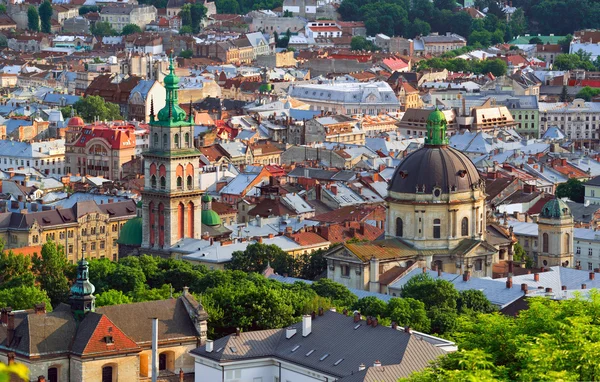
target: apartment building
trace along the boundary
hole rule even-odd
[[[118,5],[108,5],[102,8],[100,12],[100,20],[103,22],[108,22],[115,31],[121,32],[124,26],[128,24],[134,24],[139,26],[143,30],[145,30],[147,24],[156,19],[157,15],[157,11],[155,7],[151,5],[139,5],[122,4]]]

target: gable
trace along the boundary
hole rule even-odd
[[[79,346],[84,345],[84,347],[80,354],[86,356],[108,353],[140,351],[141,350],[137,344],[117,327],[108,317],[102,314],[94,314],[94,316],[88,315],[81,324],[76,341],[83,341]],[[75,345],[73,351],[76,352]],[[86,323],[87,319],[91,322]]]

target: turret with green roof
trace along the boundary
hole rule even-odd
[[[222,224],[221,218],[212,208],[212,199],[210,195],[204,194],[202,197],[202,211],[201,215],[202,223],[208,226],[217,226]]]
[[[185,112],[179,105],[178,96],[179,82],[179,78],[175,75],[174,70],[173,58],[172,55],[169,59],[169,74],[164,79],[164,83],[166,91],[166,105],[159,111],[157,116],[154,115],[153,105],[152,108],[150,118],[151,118],[150,125],[170,127],[188,126],[193,124],[193,117],[190,103],[190,114],[188,117]]]
[[[427,132],[425,140],[425,145],[429,146],[433,146],[448,145],[449,141],[446,134],[447,126],[447,122],[444,114],[436,106],[435,110],[430,113],[426,124]]]

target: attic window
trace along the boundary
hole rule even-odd
[[[47,224],[49,224],[51,221],[47,218],[43,217],[45,218],[42,218],[42,221]]]
[[[218,353],[222,351],[223,347],[219,347],[221,348],[218,348],[216,352]]]
[[[104,339],[107,345],[108,344],[114,344],[114,340],[112,336],[105,336]]]
[[[354,328],[354,330],[357,330],[361,325],[362,324],[357,324]]]
[[[301,345],[297,345],[293,348],[292,348],[291,352],[295,352],[300,346]]]
[[[126,207],[127,212],[131,213],[134,212],[134,209],[130,208],[131,207]]]
[[[230,347],[230,351],[233,353],[236,353],[237,351],[236,347],[232,347],[234,346]]]
[[[107,211],[109,215],[115,215],[115,214],[114,210],[110,209],[107,210]]]

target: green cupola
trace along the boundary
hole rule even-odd
[[[222,224],[221,218],[212,208],[212,199],[210,195],[204,194],[201,199],[202,203],[202,207],[201,218],[202,224],[209,226],[218,226]]]
[[[153,104],[151,108],[151,125],[170,127],[188,126],[192,124],[193,115],[187,116],[185,111],[179,106],[178,95],[179,85],[180,79],[174,74],[174,65],[172,55],[169,59],[169,74],[164,79],[164,83],[166,91],[166,105],[158,113],[156,117],[154,115]]]
[[[77,278],[70,290],[70,296],[69,300],[71,307],[71,309],[77,321],[81,321],[87,312],[95,312],[95,296],[93,295],[95,288],[93,284],[89,281],[89,263],[82,257],[78,264],[77,273]]]
[[[554,198],[546,203],[542,208],[540,215],[540,217],[544,218],[553,219],[560,219],[564,217],[570,217],[571,213],[570,209],[565,202],[558,198]]]
[[[430,113],[427,120],[426,124],[427,132],[425,140],[425,146],[441,146],[449,144],[448,138],[446,134],[447,126],[447,122],[444,114],[436,106],[435,110]]]

